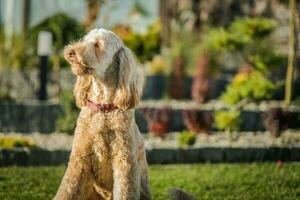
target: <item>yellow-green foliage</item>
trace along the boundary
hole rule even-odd
[[[196,134],[194,132],[188,131],[183,131],[179,136],[178,141],[179,145],[184,146],[191,146],[195,144],[196,140]]]
[[[215,62],[218,65],[223,65],[222,55],[231,55],[233,59],[242,58],[242,63],[246,62],[250,64],[255,68],[265,73],[277,67],[282,67],[286,64],[286,60],[285,56],[281,54],[276,46],[276,42],[273,41],[271,34],[277,26],[277,21],[268,18],[256,17],[254,18],[240,18],[234,21],[226,28],[212,28],[202,37],[202,47],[205,51],[210,53],[211,60]]]
[[[24,147],[30,147],[30,148],[38,146],[33,142],[33,141],[25,137],[21,136],[13,136],[1,135],[0,138],[0,148],[11,149],[11,148]]]
[[[0,35],[0,68],[7,68],[22,69],[26,67],[32,67],[36,65],[38,60],[37,61],[37,56],[33,55],[35,54],[34,49],[32,44],[28,39],[28,38],[21,34],[16,34],[12,37],[11,46],[8,50],[7,48],[6,50],[5,43],[6,40],[5,35],[3,31]]]
[[[243,99],[256,100],[263,100],[268,99],[272,97],[276,89],[276,86],[269,80],[266,77],[262,72],[256,70],[249,73],[245,73],[237,74],[234,78],[232,82],[227,86],[226,91],[221,95],[220,100],[228,104],[232,105],[238,102]]]
[[[79,110],[76,106],[75,99],[73,95],[72,91],[63,91],[60,98],[60,103],[63,109],[63,114],[59,116],[56,122],[56,128],[58,131],[70,134],[73,134],[76,124],[76,120],[78,116],[79,112]]]
[[[147,68],[147,71],[149,75],[161,75],[165,73],[166,71],[166,64],[162,56],[158,55],[156,56],[154,56],[151,62],[147,62],[146,64]]]
[[[145,62],[151,60],[153,56],[160,53],[160,43],[161,41],[160,36],[161,26],[159,21],[157,21],[157,22],[151,25],[145,33],[138,33],[133,31],[130,27],[121,25],[115,27],[113,31],[123,40],[125,45],[129,47],[135,54],[140,62],[144,63]]]
[[[227,130],[225,129],[232,130],[238,130],[240,126],[241,122],[240,112],[238,111],[226,111],[222,110],[224,111],[216,111],[215,114],[214,119],[216,128],[223,130]]]
[[[265,18],[257,17],[255,18],[241,18],[234,21],[227,29],[219,28],[211,29],[205,38],[206,48],[219,51],[222,50],[242,50],[246,45],[250,45],[258,40],[262,40],[264,37],[269,35],[276,28],[277,24],[275,20]]]

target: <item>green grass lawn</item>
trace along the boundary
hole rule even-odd
[[[267,163],[263,164],[205,164],[183,165],[158,165],[150,166],[150,176],[152,192],[155,200],[167,200],[167,190],[173,186],[182,188],[194,194],[199,199],[222,200],[226,199],[257,200],[264,199],[268,200],[273,199],[283,200],[290,199],[300,199],[300,163],[284,163],[281,168],[276,168],[275,163]],[[66,168],[61,166],[59,167],[12,167],[0,168],[0,200],[12,200],[16,199],[25,200],[42,200],[51,199],[55,193]]]

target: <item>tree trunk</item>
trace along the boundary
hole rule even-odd
[[[298,42],[298,15],[296,0],[289,0],[290,12],[290,22],[289,27],[290,25],[289,34],[289,50],[288,65],[286,77],[285,94],[285,101],[286,105],[290,105],[292,97],[293,85],[294,68],[295,68],[297,54]]]

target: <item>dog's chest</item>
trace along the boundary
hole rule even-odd
[[[106,134],[106,132],[112,132],[110,131],[117,132],[127,132],[134,118],[133,117],[133,111],[128,111],[116,110],[114,111],[106,113],[100,112],[99,112],[94,115],[90,121],[90,126],[94,129],[96,133],[105,133],[103,137],[109,137],[106,135],[110,135],[111,134]]]
[[[110,160],[111,154],[112,146],[116,138],[116,135],[114,131],[109,129],[107,130],[103,130],[95,134],[93,145],[94,154],[96,155],[99,161],[106,161]]]

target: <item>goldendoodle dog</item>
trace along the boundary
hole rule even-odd
[[[70,159],[64,176],[57,193],[54,199],[59,200],[103,199],[106,200],[137,200],[141,199],[146,200],[151,199],[148,177],[148,172],[144,146],[142,137],[135,122],[134,113],[133,109],[138,103],[142,92],[143,82],[143,78],[135,62],[133,54],[113,32],[102,29],[95,29],[90,32],[81,40],[65,47],[64,54],[65,58],[71,65],[72,71],[77,77],[74,92],[77,106],[81,109],[77,122]]]

